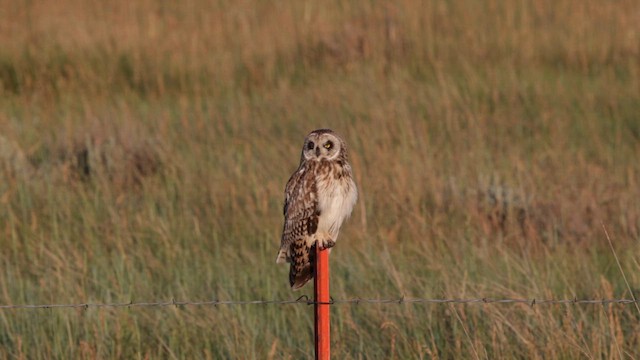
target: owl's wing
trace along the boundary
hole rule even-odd
[[[312,166],[302,166],[291,177],[288,182],[285,189],[285,201],[283,210],[285,221],[282,235],[280,251],[277,258],[277,263],[291,262],[292,250],[292,244],[297,240],[311,235],[316,232],[318,223],[318,206],[317,193]]]
[[[308,163],[299,168],[290,178],[285,189],[284,215],[285,219],[280,249],[276,263],[291,262],[290,277],[291,286],[296,289],[305,284],[313,275],[311,264],[313,259],[311,250],[313,236],[317,229],[319,215],[316,185],[312,166]]]

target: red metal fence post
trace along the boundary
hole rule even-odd
[[[330,312],[329,277],[329,250],[320,250],[316,246],[316,258],[314,284],[314,297],[315,303],[314,307],[315,313],[315,360],[330,360]]]

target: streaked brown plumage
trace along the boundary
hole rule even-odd
[[[299,289],[313,277],[314,252],[316,244],[324,248],[330,248],[335,244],[341,224],[350,214],[357,198],[357,189],[352,177],[351,168],[348,162],[346,145],[342,139],[332,131],[327,129],[320,129],[312,132],[307,136],[304,143],[299,167],[292,175],[285,188],[284,223],[281,245],[276,262],[279,263],[290,262],[289,282],[294,290]]]

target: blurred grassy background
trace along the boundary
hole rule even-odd
[[[360,200],[332,256],[332,294],[334,298],[368,297],[631,298],[601,228],[606,224],[632,289],[640,288],[640,4],[635,0],[449,1],[406,0],[385,4],[372,2],[246,1],[40,1],[0,1],[0,304],[21,304],[163,300],[290,299],[311,291],[292,294],[287,285],[287,267],[274,265],[281,228],[284,184],[297,166],[302,139],[312,129],[329,126],[347,138],[360,191]],[[527,306],[497,305],[366,305],[332,307],[333,353],[338,359],[391,358],[595,358],[640,358],[640,312],[633,306]],[[5,358],[196,358],[295,359],[312,357],[311,309],[302,305],[270,306],[0,311],[0,357]]]

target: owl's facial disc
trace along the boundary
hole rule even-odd
[[[317,161],[326,160],[335,160],[340,154],[341,141],[336,136],[330,133],[322,133],[318,134],[312,133],[307,138],[303,148],[303,158],[308,161],[313,160]]]

